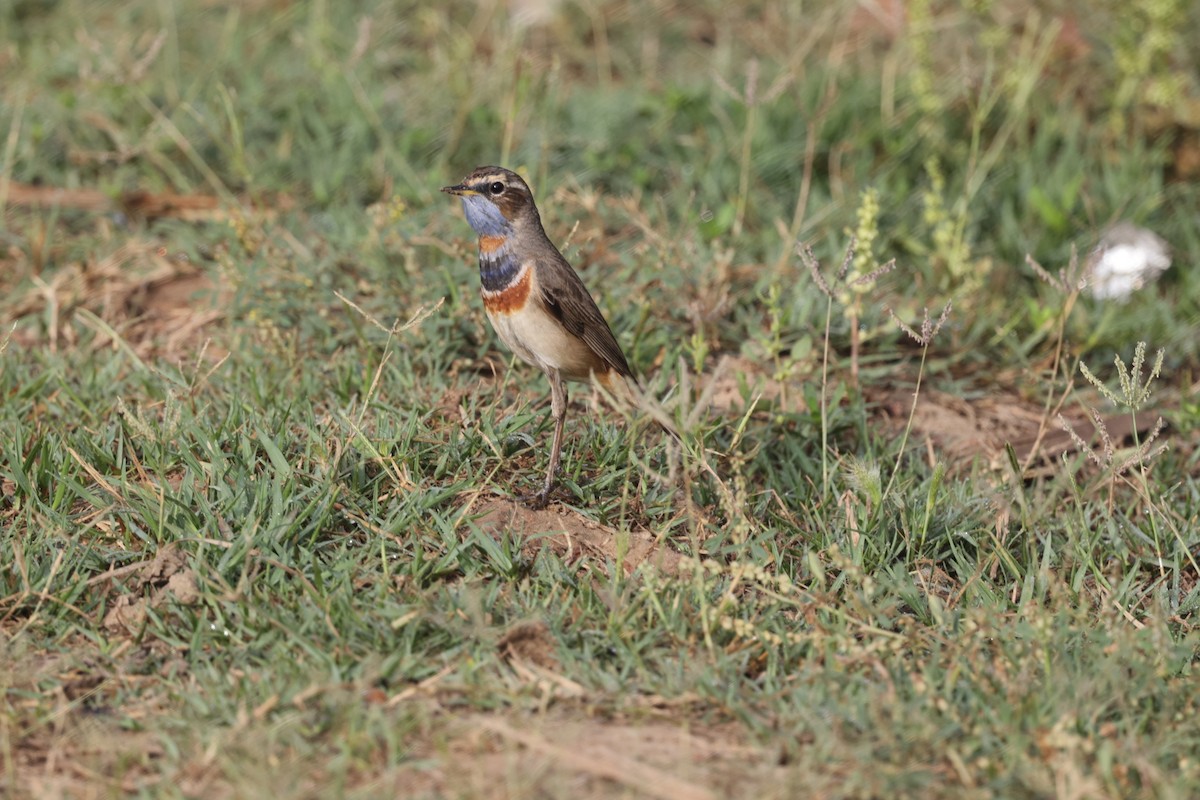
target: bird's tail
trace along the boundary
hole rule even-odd
[[[678,443],[682,444],[682,437],[671,418],[658,399],[648,392],[636,378],[622,375],[613,369],[596,377],[596,381],[609,401],[619,409],[625,408],[636,411],[655,422],[660,428]]]

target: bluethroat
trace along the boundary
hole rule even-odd
[[[575,270],[545,234],[530,188],[520,176],[497,166],[478,167],[458,184],[441,189],[460,198],[468,222],[479,237],[478,243],[481,292],[486,313],[498,336],[520,359],[543,370],[551,386],[551,411],[555,426],[549,464],[542,490],[533,496],[531,505],[537,509],[546,505],[560,463],[567,401],[565,381],[586,381],[593,378],[614,393],[629,389],[626,381],[635,382],[632,371],[609,326]]]

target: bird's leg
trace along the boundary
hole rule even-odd
[[[549,463],[544,484],[542,490],[532,498],[531,506],[536,509],[540,509],[546,505],[560,464],[567,400],[565,385],[558,370],[550,370],[546,372],[551,386],[552,414],[555,426]]]

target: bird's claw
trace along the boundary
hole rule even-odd
[[[548,478],[541,490],[534,494],[525,496],[522,499],[528,507],[534,510],[541,510],[547,505],[552,491],[555,487],[555,483],[552,478]]]
[[[533,510],[541,510],[547,505],[549,498],[549,489],[544,489],[534,494],[526,496],[522,498],[526,505]]]

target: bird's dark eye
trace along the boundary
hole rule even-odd
[[[503,193],[505,189],[504,183],[497,181],[490,184],[489,189],[490,193],[497,196]]]

